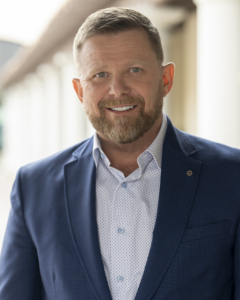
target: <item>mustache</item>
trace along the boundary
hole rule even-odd
[[[141,98],[137,97],[124,97],[120,99],[116,99],[102,100],[98,103],[98,107],[100,108],[107,107],[114,107],[120,105],[124,105],[135,104],[133,105],[140,104],[144,105],[144,101]]]

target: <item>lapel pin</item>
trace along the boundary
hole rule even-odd
[[[193,174],[193,173],[190,169],[188,172],[187,170],[187,175],[190,176],[194,175]]]

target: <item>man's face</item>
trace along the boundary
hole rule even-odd
[[[91,122],[98,133],[117,143],[129,143],[144,135],[161,117],[164,93],[162,71],[162,67],[160,66],[155,53],[152,49],[146,33],[142,30],[129,30],[118,34],[98,35],[87,39],[83,46],[79,56],[80,64],[80,80],[75,80],[74,87],[80,99]],[[75,86],[77,82],[77,89]]]

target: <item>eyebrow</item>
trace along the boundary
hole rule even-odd
[[[91,67],[88,69],[89,73],[94,73],[100,70],[103,70],[108,68],[109,66],[105,64],[106,65],[98,65]],[[124,65],[128,67],[132,67],[136,65],[141,65],[145,66],[148,64],[144,61],[131,61],[133,62],[128,62],[124,64]]]
[[[102,69],[106,69],[107,67],[107,65],[102,65],[100,66],[101,65],[97,66],[91,67],[88,69],[89,73],[94,73]]]
[[[99,72],[104,72],[108,69],[109,65],[103,64],[105,65],[101,65],[96,63],[95,62],[91,68],[91,65],[87,71],[87,72],[89,75],[96,74]],[[133,60],[128,62],[127,62],[122,66],[125,66],[129,68],[137,65],[140,67],[142,66],[145,67],[148,65],[146,61]]]

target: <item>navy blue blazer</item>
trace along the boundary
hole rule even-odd
[[[223,300],[240,299],[240,150],[235,149],[191,136],[174,128],[168,118],[168,127],[163,149],[161,185],[157,217],[151,248],[142,279],[135,300]],[[23,167],[18,172],[11,195],[12,206],[4,240],[0,262],[0,300],[110,300],[111,296],[105,275],[99,245],[95,206],[95,197],[96,169],[92,155],[93,139],[91,138],[69,149],[60,152],[50,157]]]

